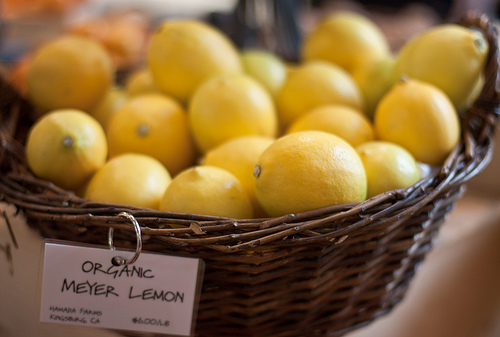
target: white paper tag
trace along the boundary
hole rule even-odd
[[[204,263],[201,259],[172,256],[153,253],[142,253],[137,261],[130,265],[116,266],[112,265],[112,258],[117,255],[124,256],[133,255],[133,252],[121,251],[113,251],[109,249],[45,239],[43,246],[42,282],[40,294],[40,322],[71,324],[101,328],[158,333],[175,336],[192,336],[194,332],[194,325],[204,269]]]

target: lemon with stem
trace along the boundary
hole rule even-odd
[[[108,151],[105,133],[100,123],[88,114],[80,110],[72,109],[58,109],[43,115],[30,129],[26,143],[26,157],[28,166],[36,176],[51,181],[60,187],[74,191],[78,189],[100,168],[105,164]]]

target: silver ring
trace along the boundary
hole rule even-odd
[[[120,217],[124,217],[128,219],[133,223],[134,229],[136,233],[136,242],[137,242],[135,254],[132,258],[128,260],[120,256],[113,257],[112,262],[113,264],[118,266],[131,264],[135,262],[138,258],[142,250],[142,241],[141,230],[140,226],[135,217],[130,214],[126,212],[122,212],[117,215]],[[111,250],[116,250],[113,241],[114,228],[110,226],[108,234],[108,244]]]

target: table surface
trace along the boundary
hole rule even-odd
[[[500,335],[500,200],[481,198],[466,194],[449,214],[434,247],[418,271],[404,300],[390,314],[377,320],[371,324],[347,335],[349,337],[496,337]],[[0,336],[7,337],[29,336],[50,337],[68,336],[77,337],[117,337],[117,333],[107,330],[37,322],[37,279],[42,238],[37,232],[27,227],[21,217],[11,217],[19,249],[13,248],[5,221],[0,217],[0,244],[4,247],[9,242],[12,248],[12,266],[8,261],[4,251],[0,249]],[[1,208],[9,215],[14,213],[13,208],[2,204]]]

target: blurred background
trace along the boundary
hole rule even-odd
[[[496,18],[498,14],[498,2],[494,0],[421,0],[417,1],[379,0],[221,0],[204,1],[200,0],[8,0],[3,0],[0,4],[0,13],[2,21],[1,31],[0,62],[14,62],[28,50],[47,39],[64,31],[79,29],[95,34],[108,35],[108,40],[114,34],[117,39],[120,34],[134,35],[131,28],[125,32],[119,32],[126,26],[131,26],[149,34],[163,19],[178,17],[194,17],[208,21],[224,30],[239,47],[253,47],[258,46],[275,51],[285,58],[293,60],[297,58],[297,48],[303,36],[325,15],[337,10],[350,10],[363,13],[377,23],[386,35],[393,50],[396,51],[406,39],[432,25],[445,22],[454,22],[471,9],[478,10]],[[125,25],[113,24],[112,19],[124,16],[132,19]],[[129,35],[128,48],[141,42]],[[103,20],[107,20],[107,27],[103,29]]]

